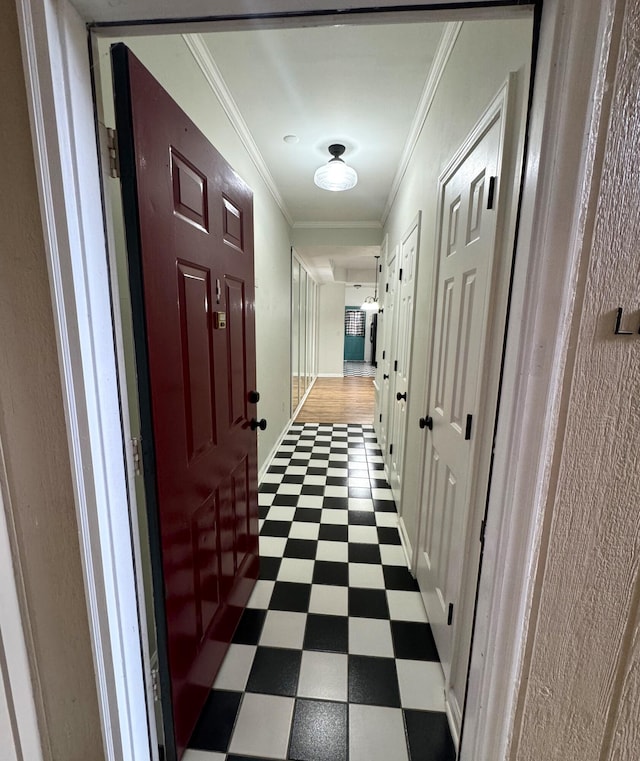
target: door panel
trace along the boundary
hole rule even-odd
[[[397,318],[397,333],[395,351],[393,392],[390,401],[393,406],[393,420],[391,432],[391,442],[394,451],[390,455],[390,484],[395,502],[401,515],[401,486],[403,475],[407,418],[407,397],[409,383],[415,292],[415,276],[419,246],[421,213],[416,218],[403,237],[400,246],[399,258]],[[403,398],[397,399],[399,393]]]
[[[498,172],[503,123],[497,116],[479,135],[442,182],[440,196],[440,236],[434,311],[434,335],[428,413],[433,419],[432,430],[427,433],[417,575],[445,674],[448,696],[454,717],[460,717],[466,679],[466,667],[455,675],[452,668],[456,638],[461,636],[457,626],[471,488],[473,483],[474,437],[469,435],[467,421],[477,420],[483,373],[483,361],[496,233],[496,209],[487,209],[487,183]]]
[[[187,437],[187,455],[189,463],[212,446],[216,439],[214,410],[215,406],[215,392],[213,378],[213,368],[211,323],[207,318],[208,306],[211,302],[210,273],[202,268],[191,266],[183,262],[178,262],[176,270],[178,278],[178,304],[181,334],[182,361],[185,409],[185,425]]]
[[[257,458],[256,434],[248,422],[257,413],[247,396],[255,387],[255,352],[252,193],[182,111],[123,44],[112,48],[123,200],[128,251],[141,416],[144,473],[148,502],[166,751],[169,761],[182,755],[258,573]]]
[[[384,358],[382,362],[382,384],[381,407],[382,416],[381,427],[383,434],[380,443],[383,452],[387,474],[390,474],[391,464],[390,446],[393,429],[393,421],[395,406],[391,399],[394,399],[395,379],[394,367],[395,345],[397,338],[397,310],[396,305],[398,281],[399,246],[396,245],[386,264],[385,275],[384,321]]]
[[[237,426],[247,419],[247,401],[249,389],[247,385],[246,351],[245,340],[245,324],[246,304],[244,283],[239,279],[226,275],[224,280],[227,311],[226,346],[228,362],[228,418],[230,426]]]

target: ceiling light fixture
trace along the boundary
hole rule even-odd
[[[333,158],[327,163],[317,169],[314,175],[314,183],[322,189],[333,191],[343,191],[352,189],[357,184],[358,178],[356,171],[345,163],[341,156],[345,151],[345,146],[341,144],[331,144],[328,149]]]
[[[373,297],[370,296],[366,297],[361,307],[361,310],[378,312],[379,308],[377,297],[377,289],[378,271],[379,267],[378,264],[379,256],[375,256],[376,262],[375,285],[375,292]]]

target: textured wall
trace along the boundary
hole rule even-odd
[[[640,398],[640,220],[640,0],[628,0],[625,20],[618,18],[614,27],[612,55],[620,54],[616,68],[612,65],[607,90],[613,87],[611,119],[596,161],[602,160],[602,172],[594,174],[594,190],[589,211],[581,290],[574,322],[574,363],[566,378],[566,428],[559,435],[555,490],[551,498],[546,554],[541,570],[537,619],[533,621],[529,673],[523,688],[521,733],[511,757],[520,761],[630,761],[640,757]],[[614,310],[621,305],[630,314],[628,326],[636,335],[625,337],[613,336]]]
[[[9,524],[15,526],[15,551],[23,571],[24,599],[27,615],[25,625],[33,670],[39,677],[41,693],[36,695],[44,737],[48,734],[50,746],[44,756],[58,761],[98,761],[103,755],[79,548],[47,270],[42,234],[15,8],[14,3],[7,3],[0,18],[0,90],[3,99],[0,114],[0,143],[3,147],[3,180],[0,184],[2,223],[0,227],[0,434],[6,462]],[[0,759],[4,755],[0,740]]]

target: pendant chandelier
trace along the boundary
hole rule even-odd
[[[370,296],[366,297],[361,307],[361,310],[378,312],[379,306],[377,296],[377,292],[378,272],[379,268],[378,264],[379,256],[376,256],[375,290],[373,298]]]
[[[333,144],[329,146],[328,151],[333,157],[328,163],[323,165],[317,169],[314,175],[314,183],[322,189],[336,192],[341,191],[350,190],[357,184],[358,178],[356,171],[351,167],[347,165],[341,157],[345,150],[345,146],[341,144]]]

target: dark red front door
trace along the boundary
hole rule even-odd
[[[258,540],[256,435],[249,422],[255,415],[255,350],[252,193],[184,113],[123,44],[112,50],[125,222],[129,257],[141,409],[145,485],[149,504],[160,657],[164,656],[164,697],[166,732],[173,733],[178,756],[183,752],[255,580],[258,567]]]

